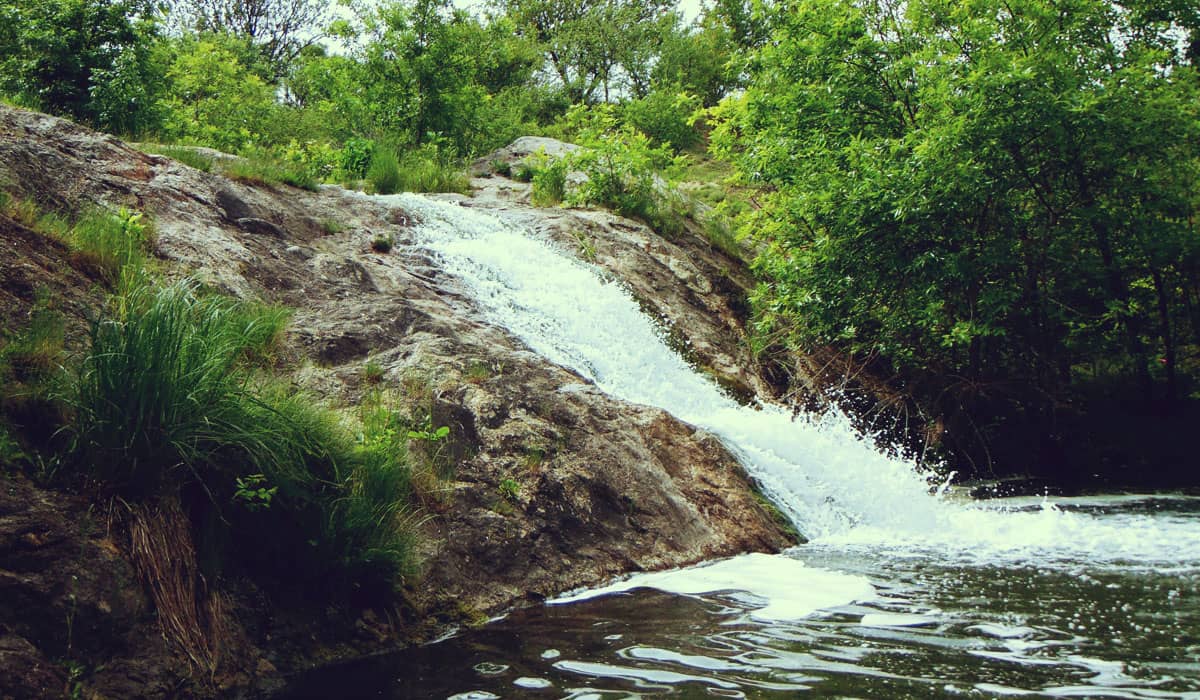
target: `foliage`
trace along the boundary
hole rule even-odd
[[[737,162],[743,179],[764,185],[763,209],[742,222],[767,246],[756,267],[765,280],[755,298],[760,330],[785,332],[803,346],[833,345],[909,375],[940,375],[930,394],[971,414],[1019,413],[1028,422],[1052,421],[1051,412],[1082,383],[1109,376],[1138,387],[1142,398],[1179,396],[1178,344],[1196,341],[1196,174],[1200,159],[1200,79],[1180,51],[1171,17],[1129,11],[1098,0],[951,3],[925,0],[907,3],[802,2],[777,6],[769,17],[775,33],[753,53],[751,84],[743,97],[729,100],[717,112],[716,150]],[[989,428],[955,426],[955,432],[988,435]]]
[[[371,184],[373,192],[377,194],[393,194],[400,191],[402,179],[399,162],[394,149],[381,147],[376,149],[371,158],[370,164],[366,173],[366,179]]]
[[[657,173],[676,162],[667,146],[653,147],[644,133],[619,120],[614,107],[603,105],[590,110],[580,107],[573,108],[567,115],[567,124],[576,134],[577,142],[584,147],[570,157],[570,167],[584,172],[588,178],[570,195],[573,202],[608,206],[624,216],[640,218],[662,235],[678,234],[683,228],[681,200],[671,194],[667,185]]]
[[[15,97],[20,102],[120,133],[142,133],[156,128],[161,117],[155,103],[164,85],[164,69],[155,52],[158,36],[153,3],[143,0],[8,0],[0,6],[0,93]]]
[[[564,158],[554,158],[547,156],[544,152],[534,155],[529,165],[531,169],[530,180],[532,184],[530,198],[533,205],[542,207],[559,205],[566,197],[566,182],[568,166],[568,161]]]
[[[664,34],[679,22],[678,15],[669,11],[672,4],[664,0],[503,0],[497,3],[515,23],[521,32],[535,40],[544,53],[550,67],[572,103],[592,102],[601,96],[606,102],[625,89],[642,95],[649,89],[649,71]]]
[[[199,32],[237,36],[248,42],[259,52],[271,72],[270,78],[281,78],[301,52],[322,38],[322,32],[329,19],[329,5],[321,0],[170,0],[171,10],[177,24]]]
[[[290,387],[255,378],[246,358],[263,354],[279,330],[279,315],[221,297],[201,294],[195,286],[186,282],[159,289],[146,285],[128,291],[118,313],[95,322],[74,390],[66,397],[74,410],[72,468],[130,501],[180,493],[196,520],[236,534],[235,561],[276,575],[285,572],[330,585],[386,586],[412,568],[411,532],[407,525],[407,466],[391,452],[357,444],[336,415]]]
[[[700,136],[694,126],[693,116],[701,106],[699,99],[682,92],[674,93],[663,90],[656,90],[640,99],[631,101],[625,104],[622,111],[623,119],[649,137],[657,145],[666,145],[677,151],[689,148],[699,142]]]
[[[282,138],[274,132],[284,108],[276,103],[271,85],[256,74],[241,60],[229,36],[185,36],[173,44],[171,61],[167,73],[169,87],[162,101],[166,114],[162,132],[169,141],[201,144],[231,153],[239,153],[251,146],[283,142]]]

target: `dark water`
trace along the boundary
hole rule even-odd
[[[873,698],[999,697],[1200,698],[1200,568],[1194,560],[1194,540],[1180,541],[1180,562],[1090,561],[977,558],[908,549],[821,544],[799,547],[790,554],[815,567],[865,577],[876,590],[875,599],[828,608],[798,620],[762,621],[751,616],[765,601],[744,591],[684,596],[645,589],[523,611],[438,643],[301,679],[287,697],[462,698],[619,698],[674,697],[784,698],[793,696]],[[1170,537],[1200,529],[1200,503],[1193,499],[1099,498],[1061,507],[1118,526],[1127,518],[1154,518],[1172,524],[1161,532]],[[1136,538],[1155,531],[1144,527],[1130,531]],[[1121,528],[1102,530],[1118,538]],[[1155,542],[1156,552],[1170,543]]]

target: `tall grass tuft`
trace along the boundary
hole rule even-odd
[[[409,475],[406,459],[383,439],[357,440],[338,415],[288,385],[261,379],[251,371],[249,359],[265,355],[287,319],[279,310],[200,293],[195,284],[184,282],[159,289],[147,285],[127,291],[119,313],[93,325],[90,351],[84,359],[71,400],[74,411],[74,466],[127,500],[135,502],[179,494],[195,521],[220,532],[238,565],[284,580],[309,582],[327,587],[385,589],[413,568]]]
[[[386,195],[401,191],[401,177],[399,160],[393,148],[379,147],[373,153],[366,174],[366,179],[370,184],[374,193]]]
[[[122,208],[116,213],[98,209],[85,213],[71,228],[66,236],[68,244],[76,255],[99,273],[109,284],[119,288],[136,286],[144,282],[146,259],[145,251],[150,243],[151,230],[143,221],[142,214]]]

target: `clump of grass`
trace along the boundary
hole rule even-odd
[[[65,334],[65,322],[62,314],[51,308],[48,297],[44,291],[39,291],[35,300],[28,325],[5,341],[0,347],[0,377],[7,380],[24,381],[46,375],[61,365],[64,350]]]
[[[383,366],[377,360],[372,358],[367,361],[364,366],[362,372],[363,380],[369,384],[377,384],[381,382],[385,373]]]
[[[200,171],[211,172],[214,164],[214,159],[195,148],[185,146],[152,144],[145,144],[139,147],[145,152],[165,156]]]
[[[98,209],[84,214],[70,230],[66,237],[77,258],[96,271],[111,285],[136,284],[135,277],[140,277],[144,272],[146,264],[146,251],[152,237],[152,229],[145,224],[140,213],[123,208],[115,213]]]
[[[542,156],[539,160],[531,177],[532,186],[531,191],[531,201],[535,206],[544,207],[559,205],[566,197],[567,162],[563,159],[554,159]]]
[[[390,252],[394,246],[394,237],[390,234],[381,234],[374,237],[371,242],[371,249],[378,253],[385,254]]]
[[[513,179],[520,182],[531,182],[537,171],[536,167],[531,163],[525,161],[521,161],[511,170]]]
[[[333,219],[327,219],[322,220],[320,223],[322,231],[327,235],[336,235],[346,230],[345,225]]]
[[[319,185],[317,178],[306,168],[299,164],[284,162],[265,154],[251,154],[219,164],[221,173],[232,179],[246,182],[271,185],[282,184],[315,192]]]
[[[468,193],[470,189],[470,182],[462,167],[451,154],[435,146],[429,146],[406,153],[400,165],[401,181],[400,188],[405,191],[414,192],[445,192]]]
[[[508,177],[512,176],[512,167],[510,162],[498,159],[494,159],[489,163],[493,173]]]
[[[260,379],[251,369],[246,358],[264,353],[279,332],[280,316],[268,307],[248,306],[226,298],[201,294],[194,284],[184,282],[159,289],[147,285],[128,291],[119,312],[92,325],[90,352],[85,356],[69,399],[74,412],[72,468],[132,503],[178,494],[197,521],[225,531],[240,565],[277,576],[282,572],[335,586],[384,587],[412,568],[411,528],[402,527],[408,514],[407,467],[391,453],[357,442],[336,414],[292,387]],[[237,495],[248,482],[270,494],[269,504]]]
[[[375,149],[372,155],[366,173],[366,178],[375,194],[393,194],[400,191],[402,181],[399,160],[393,148],[381,147]]]
[[[464,374],[464,380],[469,383],[474,384],[480,384],[493,376],[493,370],[487,363],[480,361],[476,361],[469,364]]]

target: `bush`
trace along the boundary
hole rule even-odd
[[[699,135],[691,122],[692,115],[702,106],[699,99],[685,93],[675,93],[656,90],[643,98],[629,102],[624,106],[622,115],[626,121],[648,136],[657,145],[665,145],[677,152],[690,147],[699,142]]]
[[[566,179],[568,168],[568,162],[562,158],[551,158],[539,153],[533,164],[531,196],[531,202],[536,206],[553,206],[562,202],[566,197]]]
[[[347,179],[361,179],[366,177],[368,169],[373,159],[374,153],[377,147],[375,143],[368,139],[354,137],[346,140],[339,154],[338,168],[341,174]]]

